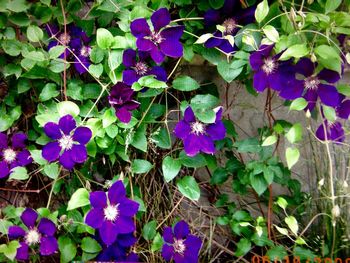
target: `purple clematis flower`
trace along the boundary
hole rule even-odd
[[[50,220],[46,218],[41,218],[37,225],[38,214],[34,210],[30,208],[26,208],[20,217],[26,228],[24,229],[18,226],[10,226],[8,230],[8,235],[10,239],[20,239],[20,246],[17,250],[16,259],[19,260],[29,260],[29,248],[38,245],[40,246],[40,255],[45,256],[51,255],[58,250],[58,244],[56,239],[54,236],[56,229],[55,224]]]
[[[150,57],[148,52],[138,51],[138,57],[136,51],[131,49],[126,49],[123,54],[123,65],[127,68],[123,72],[123,82],[130,86],[140,78],[147,75],[155,75],[156,79],[162,81],[167,81],[167,74],[164,68],[157,66],[151,67],[147,64],[146,60]]]
[[[98,262],[99,261],[108,262],[114,261],[113,262],[117,261],[118,262],[122,261],[123,262],[137,262],[139,259],[137,255],[138,254],[132,253],[134,252],[129,253],[130,247],[134,245],[137,240],[133,235],[134,234],[130,233],[128,234],[119,234],[117,237],[116,241],[111,245],[107,246],[103,246],[103,250],[101,251],[97,257]]]
[[[345,96],[341,95],[342,100],[340,104],[335,108],[336,112],[336,115],[340,118],[347,120],[349,119],[350,113],[350,101],[349,99],[345,99]]]
[[[335,86],[327,84],[325,83],[335,83],[340,79],[340,75],[336,72],[331,70],[325,69],[321,70],[317,75],[315,71],[317,64],[312,62],[307,58],[303,58],[298,61],[295,67],[296,74],[300,74],[302,77],[293,81],[293,86],[287,86],[280,92],[280,96],[286,99],[294,99],[303,96],[308,102],[307,109],[311,111],[313,110],[316,104],[318,98],[320,98],[321,103],[328,106],[334,107],[339,106],[340,96]]]
[[[130,111],[137,109],[139,107],[140,103],[134,100],[133,99],[134,92],[130,87],[125,84],[121,82],[119,82],[114,86],[112,87],[108,99],[111,106],[115,108],[116,114],[116,115],[121,122],[125,123],[129,123],[131,119],[131,115],[132,116]]]
[[[345,133],[343,128],[340,122],[336,121],[335,122],[331,122],[327,120],[325,120],[318,128],[316,131],[316,137],[320,140],[325,141],[327,141],[325,140],[337,142],[335,143],[343,142],[345,138]]]
[[[48,48],[49,50],[53,47],[57,45],[64,45],[70,48],[79,59],[79,61],[74,55],[74,66],[77,71],[81,74],[85,73],[89,67],[91,63],[89,57],[91,51],[91,47],[89,45],[90,39],[82,29],[73,25],[68,25],[66,33],[60,32],[57,26],[53,25],[46,25],[46,30],[49,36],[51,37],[55,36],[59,41],[55,40],[50,41]],[[71,55],[68,49],[67,49],[61,54],[60,58],[64,58],[68,59]]]
[[[184,113],[184,119],[179,122],[176,126],[174,130],[175,135],[179,138],[183,140],[184,144],[184,150],[188,156],[194,156],[201,152],[209,154],[215,154],[215,149],[214,140],[221,140],[225,138],[226,128],[221,120],[222,112],[222,107],[216,109],[216,119],[214,123],[208,124],[203,123],[197,120],[191,107],[187,107]]]
[[[177,263],[194,263],[198,262],[198,256],[202,243],[200,238],[190,234],[189,227],[187,223],[182,220],[175,225],[173,231],[171,227],[167,227],[164,229],[163,236],[165,243],[162,248],[162,256],[166,261],[170,261],[172,259]]]
[[[242,6],[239,0],[226,0],[223,7],[217,10],[211,9],[206,12],[204,16],[205,25],[207,26],[222,25],[223,31],[218,30],[214,32],[214,36],[205,42],[205,47],[210,48],[217,47],[223,51],[227,53],[233,52],[236,48],[230,44],[230,42],[223,37],[230,35],[234,36],[239,31],[239,27],[236,25],[245,25],[251,23],[253,23],[255,19],[254,15],[256,6],[246,8],[242,8]]]
[[[108,199],[105,192],[101,191],[97,191],[90,193],[90,200],[92,208],[88,213],[85,220],[86,224],[95,229],[98,229],[102,240],[107,246],[112,245],[116,240],[118,234],[125,234],[132,233],[135,229],[135,225],[132,217],[137,213],[139,207],[138,203],[126,197],[126,191],[122,181],[116,181],[108,191]]]
[[[166,27],[170,22],[171,20],[169,11],[165,8],[161,8],[152,14],[151,21],[153,26],[153,30],[151,30],[148,24],[146,19],[142,18],[137,19],[133,21],[130,26],[132,34],[137,38],[136,43],[137,48],[142,51],[149,51],[152,59],[158,64],[164,61],[166,55],[167,56],[177,58],[181,57],[183,54],[183,47],[180,41],[184,28],[183,26],[176,26]]]
[[[293,68],[291,66],[289,61],[278,61],[280,54],[275,55],[271,55],[274,45],[262,45],[259,49],[250,55],[250,64],[254,72],[253,83],[254,88],[259,92],[263,92],[266,88],[270,88],[276,91],[280,91],[285,86],[291,86],[295,78]]]
[[[43,158],[50,162],[56,161],[58,158],[61,165],[65,168],[70,170],[74,167],[76,163],[84,163],[87,158],[87,154],[86,145],[90,140],[92,136],[92,132],[89,128],[81,126],[76,128],[76,122],[71,115],[66,115],[61,117],[58,124],[51,122],[46,123],[44,127],[44,131],[46,135],[55,141],[50,142],[44,146],[42,150],[42,154]]]
[[[29,152],[25,147],[25,143],[27,136],[23,133],[17,133],[12,136],[11,141],[9,141],[6,135],[0,132],[0,178],[4,178],[8,176],[13,168],[20,166],[25,166],[31,163],[33,160]]]

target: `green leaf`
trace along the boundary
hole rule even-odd
[[[239,242],[237,244],[237,249],[234,255],[238,257],[243,256],[249,252],[251,248],[251,242],[246,238],[241,238]]]
[[[5,244],[1,244],[0,247],[0,253],[3,253],[6,257],[12,261],[13,261],[17,253],[17,248],[21,247],[20,246],[19,242],[16,240],[12,240],[14,241],[10,241],[7,245]]]
[[[46,164],[44,167],[44,171],[45,175],[51,178],[52,179],[56,179],[58,177],[59,173],[59,167],[57,163],[53,163],[49,164]]]
[[[204,43],[209,39],[213,37],[213,34],[211,33],[207,33],[202,35],[201,35],[194,44],[202,44]]]
[[[160,88],[166,88],[167,86],[167,85],[164,81],[160,81],[156,79],[155,78],[153,75],[147,75],[149,76],[144,76],[142,77],[136,82],[132,85],[132,89],[136,90],[134,91],[138,91],[140,90],[144,87],[159,89]]]
[[[99,28],[98,30],[97,28],[96,37],[97,45],[102,49],[109,49],[112,45],[114,41],[114,37],[113,36],[108,30],[103,28]]]
[[[258,4],[256,9],[255,12],[255,18],[258,23],[262,22],[267,15],[268,15],[269,10],[268,1],[266,0],[264,0]]]
[[[297,162],[300,156],[299,150],[296,148],[292,148],[288,147],[286,150],[286,157],[288,168],[291,169]]]
[[[341,65],[342,61],[340,57],[338,52],[332,47],[327,45],[320,45],[314,49],[314,51],[317,57],[319,62],[325,67],[332,70],[336,71],[340,73],[341,71]]]
[[[16,167],[12,169],[9,178],[11,180],[25,180],[29,178],[29,176],[25,167]]]
[[[40,62],[45,61],[46,58],[45,57],[44,53],[40,51],[32,51],[24,55],[24,57],[30,59],[34,61]]]
[[[298,98],[294,100],[293,100],[291,104],[289,109],[292,110],[300,111],[305,109],[308,104],[308,102],[303,98]]]
[[[23,78],[19,78],[21,79],[18,79],[17,86],[17,92],[20,93],[18,94],[23,93],[27,91],[31,88],[31,85],[28,79]]]
[[[132,172],[136,174],[147,173],[153,168],[153,165],[149,162],[146,160],[139,159],[135,159],[132,163],[131,168]]]
[[[185,167],[196,168],[203,167],[206,165],[207,165],[206,159],[200,154],[195,155],[197,156],[191,157],[187,156],[184,151],[180,152],[179,158],[181,161],[182,165],[187,166]]]
[[[82,250],[88,253],[96,253],[102,250],[102,248],[100,244],[94,239],[90,237],[84,237],[81,242],[81,246]]]
[[[297,236],[298,234],[298,223],[295,217],[293,216],[290,216],[286,217],[284,221],[285,221],[285,222],[288,226],[294,235]]]
[[[337,117],[336,116],[336,112],[334,108],[332,107],[328,107],[330,106],[323,105],[323,112],[325,116],[326,119],[332,122],[334,122],[335,121]]]
[[[268,186],[268,184],[265,179],[263,175],[262,174],[258,174],[254,175],[252,172],[250,175],[250,182],[253,188],[257,193],[259,196],[264,193]]]
[[[57,87],[56,84],[52,83],[47,83],[44,87],[39,96],[39,99],[42,101],[46,101],[59,95],[61,93],[55,88]]]
[[[224,0],[209,0],[209,2],[210,6],[214,9],[218,9],[222,7],[223,7],[223,6],[225,2]]]
[[[88,69],[90,74],[95,77],[98,78],[102,75],[103,71],[103,65],[101,64],[95,64],[97,65],[91,64]]]
[[[223,60],[218,63],[217,68],[218,72],[225,81],[229,83],[231,82],[239,76],[243,69],[243,66],[247,64],[247,61],[243,60],[235,60],[230,63],[229,63],[225,60]]]
[[[286,209],[287,205],[288,207],[288,202],[282,197],[278,197],[277,202],[276,200],[277,205],[283,209]]]
[[[144,129],[138,129],[134,134],[132,138],[131,145],[140,150],[144,152],[147,152],[147,140]]]
[[[64,46],[58,45],[53,47],[48,51],[50,59],[54,59],[57,58],[64,52],[65,48]]]
[[[279,59],[282,60],[287,60],[293,57],[296,58],[300,58],[306,56],[309,52],[306,43],[302,43],[304,44],[296,44],[291,46],[287,48],[287,50],[283,52]]]
[[[291,143],[295,143],[301,140],[302,138],[302,125],[300,123],[296,123],[290,128],[286,135],[285,135],[289,142]]]
[[[75,243],[69,237],[61,236],[58,239],[58,243],[60,254],[60,262],[62,263],[71,262],[75,257],[77,252],[77,248]]]
[[[6,8],[11,11],[18,13],[19,12],[23,12],[27,10],[30,6],[27,2],[26,0],[9,0],[11,1],[7,1],[7,4]]]
[[[275,226],[276,228],[279,233],[283,235],[288,236],[288,230],[285,228],[280,227],[276,225]]]
[[[268,39],[274,43],[278,42],[279,40],[279,34],[277,30],[275,29],[276,28],[270,25],[268,25],[263,28],[263,31]]]
[[[200,86],[197,81],[192,78],[188,76],[179,76],[174,80],[172,84],[174,89],[176,89],[182,91],[192,91],[198,89]]]
[[[220,185],[224,183],[228,178],[229,175],[227,171],[223,168],[220,167],[216,169],[215,170],[213,173],[211,178],[210,179],[210,184],[216,185]]]
[[[266,255],[270,260],[274,261],[283,260],[288,254],[285,248],[281,245],[270,248],[267,252]]]
[[[162,236],[159,234],[161,233],[157,233],[153,240],[151,248],[151,251],[154,252],[159,251],[162,247],[164,242]]]
[[[57,108],[58,112],[61,117],[66,115],[69,114],[73,116],[74,117],[78,116],[80,112],[80,107],[73,102],[69,101],[63,101],[57,104]]]
[[[117,118],[114,111],[113,112],[112,108],[108,108],[110,109],[107,109],[103,115],[102,120],[102,124],[103,128],[106,128],[117,121]]]
[[[164,177],[166,181],[166,182],[170,182],[172,179],[176,177],[176,176],[179,172],[181,168],[181,161],[178,159],[174,159],[170,156],[166,156],[163,160],[162,165],[162,169]]]
[[[67,211],[71,210],[91,204],[90,203],[89,196],[89,192],[84,188],[80,188],[76,190],[71,197],[68,203],[67,210]]]
[[[262,146],[269,146],[275,144],[277,141],[277,136],[273,134],[274,135],[269,136],[263,141]]]
[[[235,142],[233,146],[237,147],[237,150],[242,153],[248,152],[251,153],[256,153],[261,151],[261,146],[260,148],[259,140],[256,138],[249,138],[244,140]]]
[[[325,6],[325,12],[326,14],[330,12],[334,11],[341,5],[342,1],[343,0],[327,0]]]
[[[142,236],[143,236],[145,240],[149,241],[153,239],[156,235],[157,231],[156,233],[157,222],[154,220],[151,221],[145,224],[142,230]]]
[[[27,28],[27,38],[32,42],[38,42],[42,40],[43,38],[43,30],[37,26],[33,25],[32,25]]]
[[[200,196],[200,189],[195,179],[191,176],[186,176],[176,182],[178,183],[176,183],[179,190],[184,196],[192,200],[198,201]]]

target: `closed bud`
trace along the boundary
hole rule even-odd
[[[332,209],[332,216],[335,218],[340,216],[340,207],[337,205],[335,205]]]

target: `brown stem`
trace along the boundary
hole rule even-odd
[[[64,98],[67,102],[66,85],[67,80],[66,63],[66,51],[64,51],[64,63],[63,80],[63,90]],[[64,34],[66,37],[67,33],[67,28],[66,24],[67,24],[65,11],[64,9],[63,2],[64,1],[60,0],[61,7],[64,23]]]
[[[271,238],[271,227],[272,207],[273,200],[272,189],[272,184],[270,184],[269,187],[269,195],[268,212],[267,218],[268,228],[268,236],[270,240]]]

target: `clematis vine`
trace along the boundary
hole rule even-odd
[[[289,61],[278,61],[280,54],[273,55],[271,54],[274,47],[274,45],[261,45],[258,51],[253,52],[250,56],[250,64],[254,72],[253,81],[253,85],[257,92],[263,92],[266,88],[270,88],[276,91],[280,91],[284,86],[290,87],[295,79],[294,74],[293,68]]]
[[[185,153],[189,156],[194,156],[201,152],[209,154],[215,154],[215,148],[214,141],[221,140],[225,138],[226,130],[224,125],[221,120],[222,114],[222,108],[220,107],[215,109],[216,111],[216,118],[214,123],[208,124],[203,123],[197,120],[191,107],[187,107],[184,113],[184,118],[176,126],[174,130],[174,134],[179,138],[183,140]]]
[[[23,133],[15,133],[9,141],[8,137],[4,133],[0,133],[0,178],[4,178],[8,176],[13,168],[20,166],[25,166],[33,162],[33,160],[29,152],[26,148],[25,142],[28,137]]]
[[[10,239],[18,239],[20,242],[20,246],[17,250],[16,257],[17,260],[29,260],[29,248],[33,249],[37,246],[39,246],[39,251],[42,256],[46,256],[54,254],[58,249],[58,244],[56,238],[54,237],[56,230],[55,224],[50,220],[46,218],[41,218],[37,224],[38,215],[35,210],[30,208],[26,208],[20,217],[22,222],[27,228],[23,228],[19,226],[10,226],[8,230],[8,235]]]
[[[295,67],[295,73],[298,74],[296,79],[293,81],[293,85],[289,86],[286,85],[280,93],[280,96],[286,99],[294,99],[303,96],[308,102],[307,109],[311,111],[313,110],[315,106],[318,99],[319,98],[322,104],[333,107],[335,107],[339,105],[340,96],[335,86],[328,83],[336,83],[340,79],[340,75],[336,72],[328,69],[322,69],[318,74],[315,71],[317,67],[317,63],[313,63],[310,59],[306,58],[301,58],[298,62]]]
[[[107,194],[102,191],[97,191],[90,193],[90,201],[92,208],[87,214],[85,221],[87,225],[99,230],[99,234],[104,244],[108,246],[113,244],[116,241],[119,234],[127,234],[132,233],[135,229],[135,225],[132,217],[137,213],[139,207],[138,203],[126,197],[126,191],[122,181],[117,181],[112,185]]]
[[[146,51],[150,52],[151,58],[158,64],[164,61],[166,55],[167,56],[177,58],[181,57],[183,54],[183,47],[180,41],[184,28],[183,26],[168,26],[171,20],[169,11],[165,8],[161,8],[152,14],[151,19],[153,29],[151,30],[145,18],[136,19],[132,22],[130,26],[131,32],[136,38],[136,44],[137,48],[141,51]]]
[[[121,82],[119,82],[111,88],[110,94],[108,98],[109,102],[114,109],[115,109],[116,115],[121,122],[125,123],[129,123],[131,119],[132,113],[131,115],[131,111],[136,109],[139,107],[140,103],[134,100],[133,97],[135,92],[128,86]]]
[[[149,57],[149,53],[147,52],[139,51],[137,55],[136,50],[128,49],[123,52],[123,65],[127,68],[123,72],[123,82],[130,86],[140,78],[147,75],[155,75],[156,79],[163,81],[167,81],[167,74],[164,68],[157,66],[151,66],[146,62]]]
[[[90,39],[82,29],[73,25],[68,25],[66,33],[60,31],[56,25],[46,25],[46,30],[49,36],[51,37],[55,36],[58,40],[55,39],[49,42],[48,47],[49,51],[53,47],[59,45],[63,45],[69,47],[74,53],[78,57],[73,58],[74,62],[73,65],[80,75],[81,74],[85,73],[89,67],[91,63],[89,58],[91,50],[91,48],[89,45]],[[64,58],[68,59],[71,55],[68,49],[64,49],[66,50],[61,54],[60,58]]]
[[[66,115],[61,117],[58,123],[50,122],[46,123],[44,127],[44,131],[46,135],[54,141],[50,142],[44,146],[42,150],[42,154],[43,158],[50,162],[54,162],[58,159],[60,164],[65,168],[70,170],[78,163],[84,163],[87,158],[87,154],[86,145],[90,140],[92,136],[92,133],[90,129],[84,126],[76,127],[76,122],[71,115]]]
[[[214,26],[219,25],[220,30],[218,30],[213,33],[213,37],[209,38],[205,43],[205,47],[210,48],[217,47],[223,51],[227,53],[231,53],[235,50],[235,46],[231,44],[227,37],[228,36],[235,36],[239,30],[239,26],[255,22],[254,21],[255,6],[244,8],[239,0],[226,0],[222,8],[217,10],[211,9],[206,12],[204,16],[204,21],[206,26]]]
[[[335,143],[339,143],[344,141],[345,139],[345,133],[341,123],[338,121],[330,122],[332,121],[325,120],[318,128],[316,131],[316,136],[319,140],[326,141],[334,141]]]
[[[166,261],[170,261],[173,259],[175,263],[194,263],[198,262],[198,256],[202,243],[201,239],[195,236],[190,234],[189,227],[187,223],[182,220],[175,224],[174,228],[168,227],[165,228],[163,234],[163,238],[165,242],[162,248],[162,256]]]

